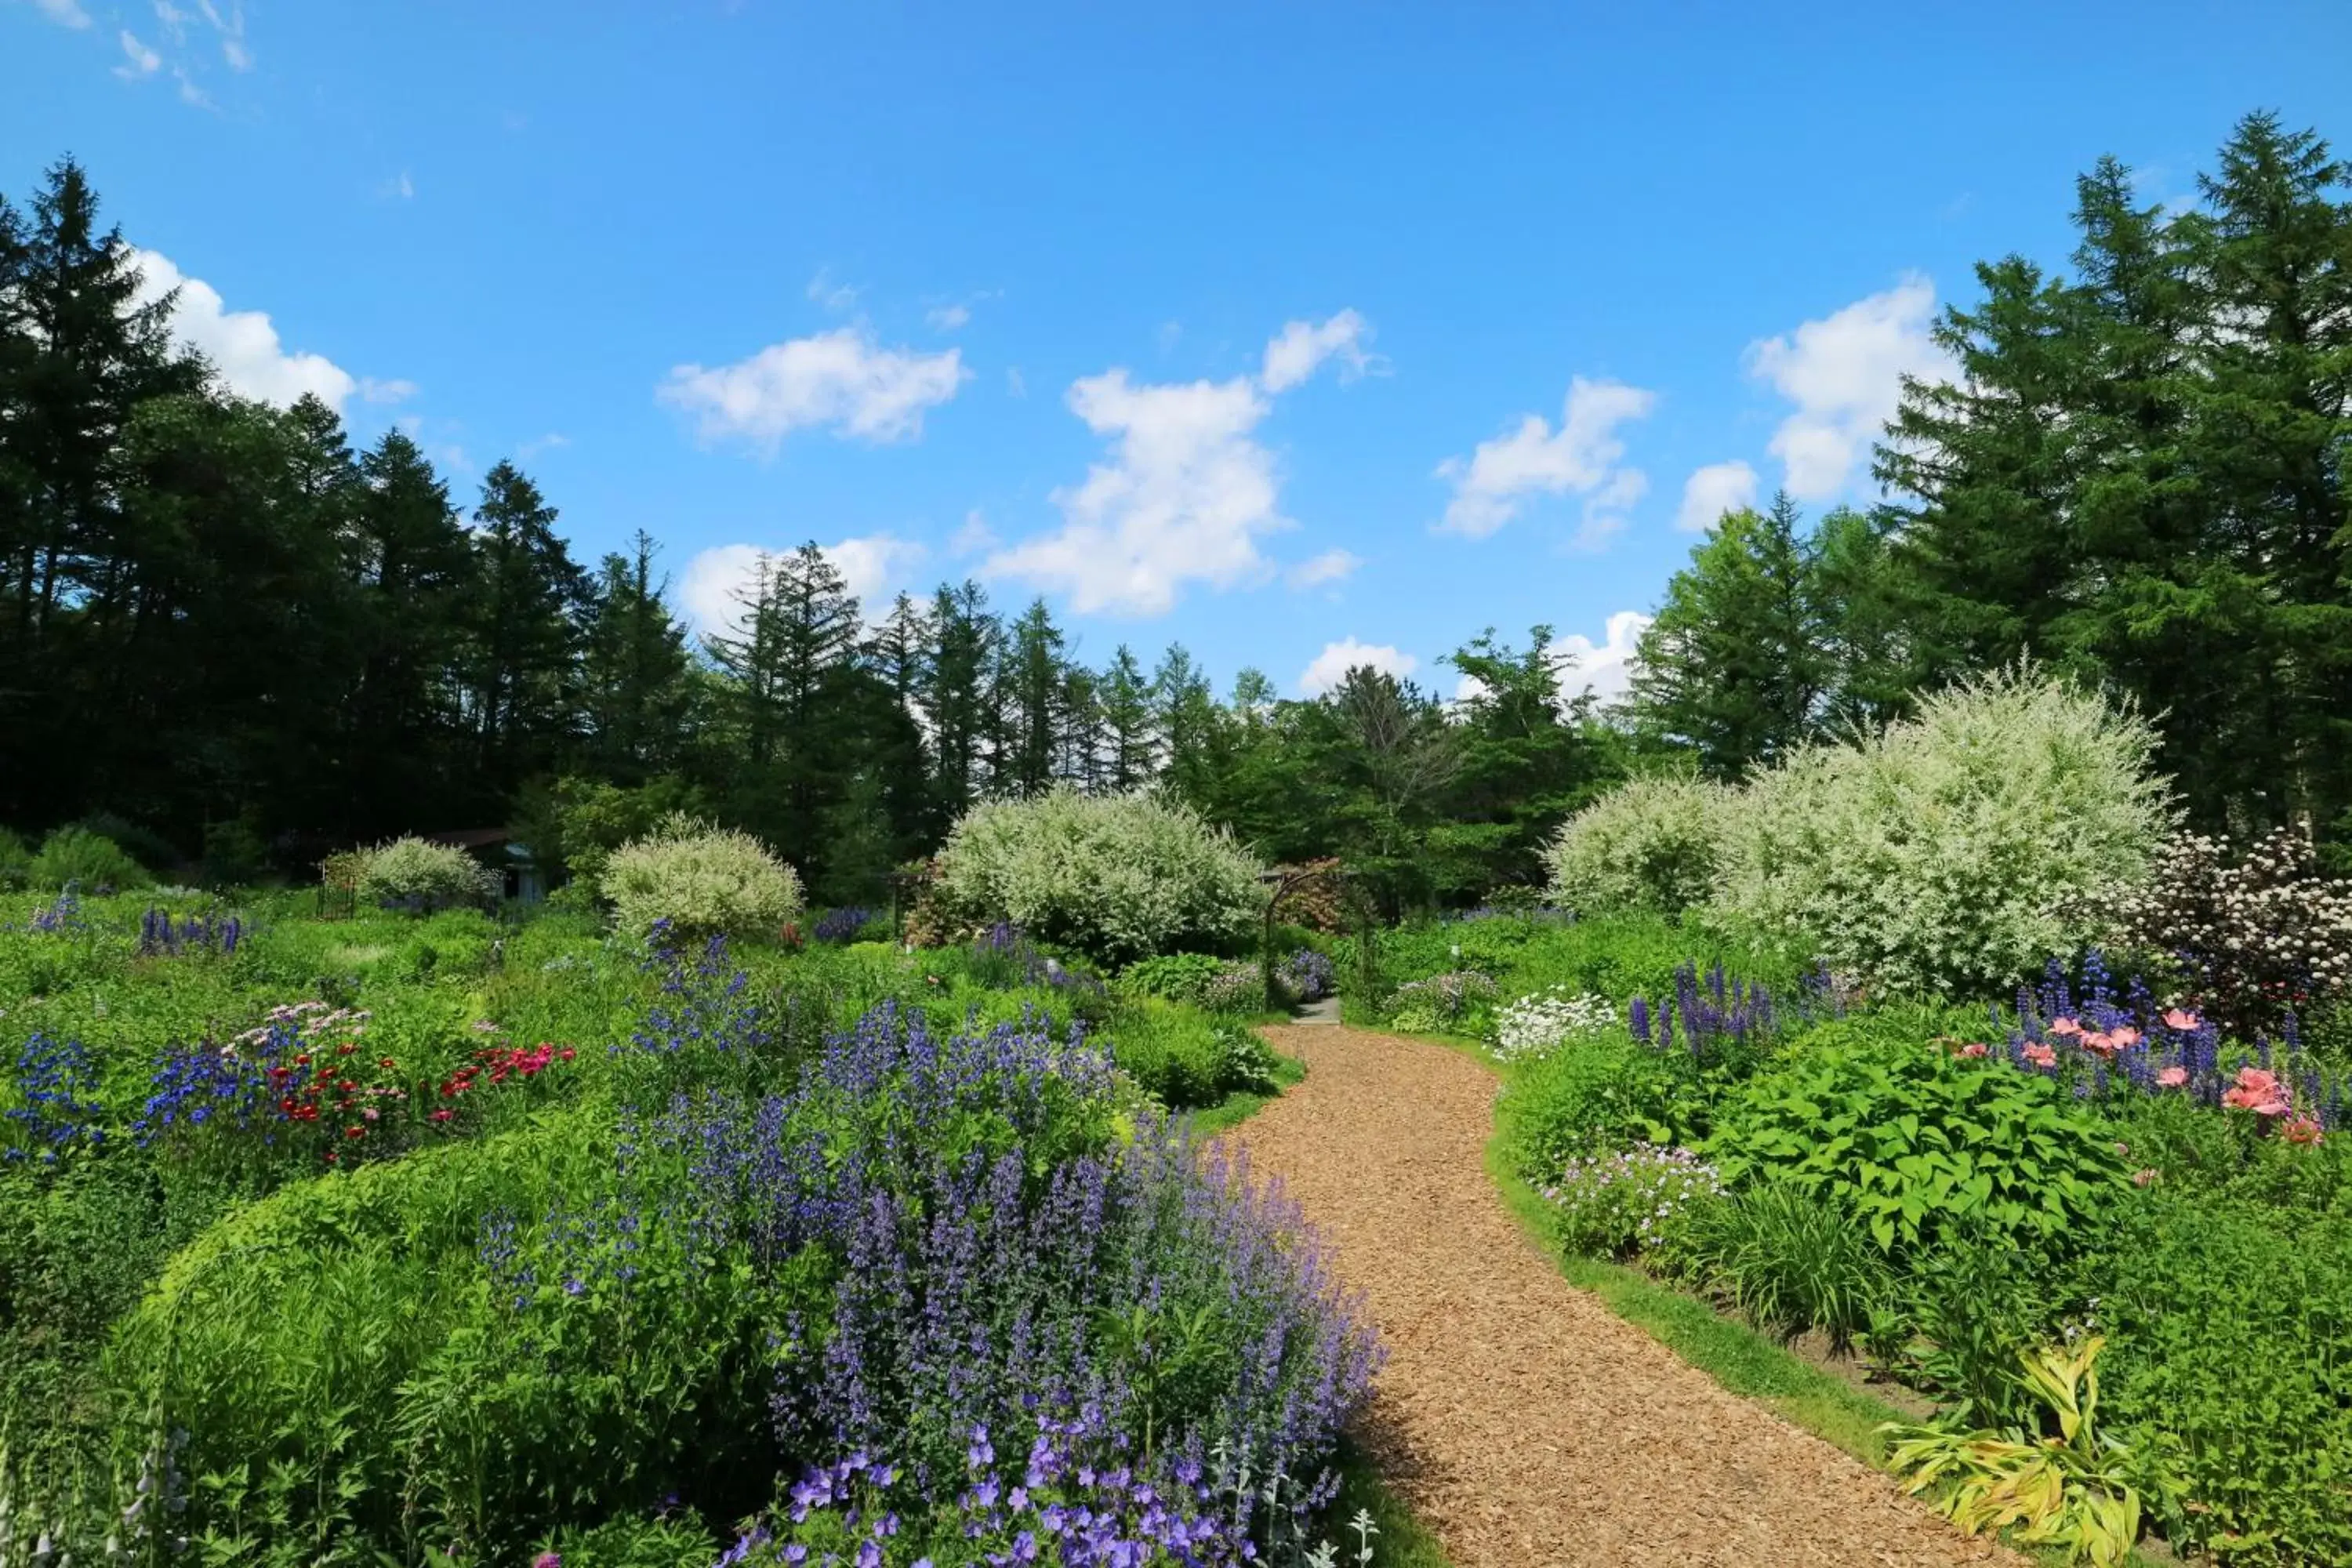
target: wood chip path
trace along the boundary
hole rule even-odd
[[[1906,1568],[2022,1561],[1991,1543],[1962,1538],[1870,1468],[1722,1387],[1563,1279],[1507,1214],[1482,1163],[1498,1083],[1480,1064],[1444,1047],[1339,1026],[1268,1028],[1276,1047],[1307,1062],[1308,1076],[1237,1130],[1257,1174],[1279,1177],[1333,1247],[1340,1274],[1362,1289],[1390,1351],[1363,1436],[1383,1475],[1437,1535],[1456,1568],[1632,1568],[1667,1564],[1732,1568]]]

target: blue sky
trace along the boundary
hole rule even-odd
[[[335,397],[362,440],[405,421],[467,498],[500,456],[539,478],[583,559],[651,531],[686,606],[709,616],[754,552],[820,541],[869,595],[977,574],[1007,608],[1044,592],[1088,659],[1183,640],[1221,681],[1254,664],[1296,692],[1361,655],[1452,690],[1442,656],[1488,625],[1517,641],[1538,621],[1590,644],[1587,676],[1612,689],[1632,636],[1717,506],[1787,484],[1811,510],[1870,495],[1866,447],[1901,372],[1930,368],[1933,312],[1973,295],[1972,263],[2011,250],[2063,265],[2073,178],[2105,152],[2134,165],[2152,198],[2183,198],[2239,114],[2263,107],[2340,138],[2352,17],[2343,0],[1951,5],[797,6],[751,1],[365,5],[327,0],[0,0],[0,191],[21,200],[58,153],[80,157],[157,282],[182,279],[181,326],[250,395]]]

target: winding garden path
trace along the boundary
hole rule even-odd
[[[1482,1163],[1498,1082],[1477,1062],[1442,1047],[1335,1026],[1296,1026],[1266,1030],[1277,1048],[1307,1063],[1307,1077],[1235,1131],[1259,1175],[1278,1176],[1335,1249],[1339,1273],[1362,1289],[1390,1350],[1364,1436],[1384,1477],[1438,1536],[1457,1568],[1644,1568],[1665,1564],[1730,1568],[1906,1568],[2021,1561],[2000,1547],[1962,1538],[1867,1466],[1725,1389],[1561,1277],[1507,1212]]]

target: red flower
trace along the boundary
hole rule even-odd
[[[388,1056],[379,1058],[378,1064],[380,1068],[387,1069],[393,1068],[396,1066],[395,1059]]]
[[[559,1059],[568,1062],[575,1058],[576,1052],[572,1047],[565,1047],[558,1052]]]
[[[344,1131],[344,1134],[347,1139],[359,1139],[364,1137],[366,1131],[363,1126],[356,1125],[350,1125]]]
[[[454,1111],[446,1107],[435,1110],[431,1115],[431,1120],[436,1122],[447,1122],[454,1115]]]

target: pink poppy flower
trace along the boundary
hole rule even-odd
[[[2112,1048],[2125,1048],[2139,1043],[2143,1037],[2140,1031],[2127,1026],[2119,1026],[2109,1031],[2106,1037],[2112,1045]]]
[[[2155,1168],[2142,1168],[2135,1173],[2132,1179],[2136,1185],[2146,1187],[2151,1184],[2158,1179],[2158,1173]]]
[[[2083,1032],[2076,1043],[2083,1048],[2104,1057],[2111,1057],[2117,1047],[2117,1042],[2112,1035],[2105,1032]]]
[[[2323,1141],[2324,1133],[2319,1122],[2307,1112],[2296,1112],[2282,1125],[2282,1134],[2289,1143],[2305,1146],[2314,1145]]]
[[[1989,1047],[1983,1042],[1970,1042],[1959,1046],[1956,1053],[1959,1058],[1985,1058],[1989,1053]]]
[[[2078,1021],[2071,1017],[2062,1017],[2052,1021],[2048,1027],[2049,1034],[2063,1037],[2082,1034],[2084,1030]]]
[[[2200,1026],[2201,1021],[2194,1012],[2178,1008],[2165,1011],[2161,1019],[2166,1026],[2176,1031],[2187,1032],[2194,1030]]]
[[[2053,1068],[2056,1064],[2056,1053],[2053,1047],[2041,1044],[2028,1044],[2022,1047],[2021,1054],[2026,1061],[2035,1066],[2042,1068]]]
[[[2156,1082],[2162,1088],[2179,1088],[2187,1082],[2189,1075],[2185,1067],[2175,1066],[2163,1068],[2156,1075]]]

